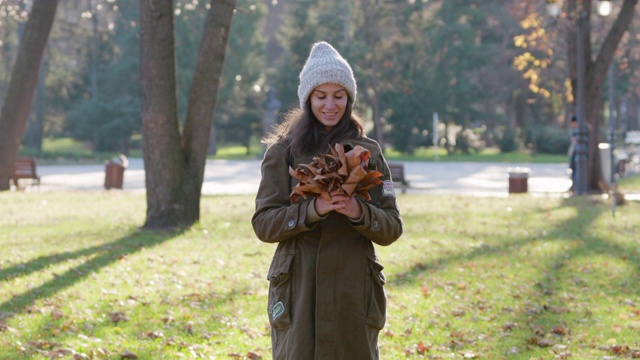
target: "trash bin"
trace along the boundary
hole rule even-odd
[[[118,157],[105,162],[105,181],[104,185],[105,189],[123,189],[123,183],[124,171],[128,164],[126,157],[125,158],[123,154]]]
[[[514,193],[528,193],[528,180],[530,172],[531,172],[529,168],[523,167],[518,167],[514,168],[508,168],[509,182],[509,194]]]

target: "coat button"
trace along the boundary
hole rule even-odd
[[[295,223],[295,220],[289,220],[288,224],[287,222],[287,226],[290,230],[291,229],[295,226],[296,221]]]
[[[372,228],[375,230],[377,230],[379,226],[379,224],[377,220],[374,220],[372,224]]]

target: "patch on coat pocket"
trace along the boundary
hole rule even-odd
[[[395,196],[395,194],[394,185],[392,180],[385,180],[383,183],[383,196]]]
[[[273,305],[271,311],[273,321],[274,320],[284,313],[285,308],[282,302],[279,302]]]

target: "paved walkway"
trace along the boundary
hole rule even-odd
[[[521,167],[529,167],[531,171],[528,181],[529,194],[540,195],[565,195],[571,184],[566,172],[566,164],[527,164],[452,162],[405,162],[405,174],[411,186],[408,190],[408,194],[428,193],[439,194],[457,194],[481,196],[508,196],[508,172],[510,168]],[[203,185],[203,194],[254,194],[257,190],[260,178],[260,160],[233,161],[229,160],[207,160]],[[105,165],[39,165],[37,170],[41,178],[41,185],[37,187],[27,187],[26,191],[83,190],[88,191],[104,191]],[[129,165],[124,173],[123,191],[145,192],[144,170],[142,159],[129,159]]]

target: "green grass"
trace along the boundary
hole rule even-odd
[[[230,145],[219,148],[215,155],[209,157],[215,159],[238,160],[245,160],[262,158],[263,150],[262,144],[256,142],[251,144],[248,152],[246,146],[234,145]]]
[[[625,192],[630,193],[628,192],[640,193],[640,175],[636,173],[636,175],[624,177],[620,179],[617,181],[619,185],[623,192],[624,193]]]
[[[496,162],[503,163],[507,162],[520,163],[566,163],[568,160],[566,155],[540,154],[533,155],[527,151],[523,151],[506,153],[502,153],[496,148],[487,148],[477,153],[467,154],[463,154],[459,153],[448,155],[444,149],[440,148],[438,152],[438,157],[436,160],[435,149],[431,147],[427,148],[423,147],[415,150],[413,155],[403,154],[391,148],[386,149],[386,158],[390,160],[401,161],[420,161],[475,162]]]
[[[5,192],[0,195],[0,320],[0,359],[48,359],[65,350],[94,359],[118,359],[128,350],[142,359],[247,358],[252,352],[270,360],[266,307],[267,287],[266,274],[275,246],[257,241],[249,224],[254,205],[252,196],[226,196],[202,197],[200,223],[187,230],[168,232],[140,231],[146,208],[144,195],[115,192]],[[398,197],[405,224],[405,235],[392,246],[377,248],[388,280],[388,321],[380,337],[382,359],[432,358],[441,359],[482,358],[503,359],[600,359],[605,357],[632,358],[640,355],[640,202],[630,202],[618,207],[614,218],[608,202],[598,197],[539,198],[522,195],[498,198],[405,195]]]
[[[438,159],[436,160],[433,147],[422,147],[415,150],[414,154],[410,155],[401,153],[391,148],[386,149],[386,156],[389,161],[421,161],[492,162],[533,163],[567,163],[567,155],[538,154],[534,155],[526,151],[507,153],[501,153],[495,148],[489,148],[477,153],[467,155],[463,154],[456,154],[448,155],[444,149],[440,148],[438,152]],[[21,149],[21,154],[27,156],[34,156],[38,158],[40,163],[100,163],[118,154],[114,153],[93,153],[84,143],[67,138],[52,139],[48,138],[43,141],[43,149],[40,153],[29,149]],[[238,144],[226,144],[217,149],[216,154],[209,157],[213,159],[242,160],[258,159],[262,157],[263,147],[256,137],[251,142],[248,153],[246,147]],[[141,150],[132,150],[128,157],[142,157]]]
[[[38,151],[28,148],[21,148],[19,152],[20,156],[32,156],[37,158],[39,164],[92,164],[101,163],[118,155],[118,152],[93,152],[85,143],[69,138],[44,138],[42,146],[42,150]],[[133,157],[142,157],[141,150],[132,150],[128,156]]]

